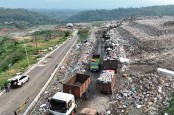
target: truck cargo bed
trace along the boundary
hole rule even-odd
[[[103,70],[106,71],[110,71],[114,72],[112,76],[105,76],[105,78],[100,78],[103,76],[100,76],[98,80],[96,82],[96,90],[101,92],[110,93],[111,94],[114,88],[115,84],[116,77],[115,72],[114,70]],[[109,74],[107,73],[106,73],[104,74]]]
[[[118,64],[118,60],[114,59],[114,60],[107,59],[109,60],[103,60],[103,69],[106,70],[117,70]]]
[[[68,83],[64,83],[63,86],[63,92],[67,93],[71,93],[76,97],[74,98],[78,98],[82,97],[82,95],[86,92],[91,81],[91,77],[88,75],[82,74],[78,74],[77,72],[77,74],[71,77],[67,82]]]

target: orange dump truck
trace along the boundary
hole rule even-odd
[[[118,66],[118,60],[116,59],[104,59],[103,62],[103,69],[106,70],[117,70]]]
[[[81,98],[83,96],[85,98],[86,98],[88,86],[90,85],[91,81],[91,76],[89,75],[76,73],[76,75],[75,75],[68,80],[67,82],[63,84],[63,92],[66,93],[70,93],[74,95],[76,99],[77,98]]]
[[[112,93],[115,85],[116,77],[115,70],[103,70],[96,82],[96,90],[100,92],[107,93],[113,94]]]

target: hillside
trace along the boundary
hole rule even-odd
[[[62,21],[74,15],[76,15],[82,11],[83,10],[78,10],[72,9],[74,10],[70,9],[31,9],[31,11],[37,12],[37,13],[45,15],[53,19],[57,19],[61,21]]]
[[[64,21],[65,22],[81,22],[98,21],[115,20],[115,19],[117,20],[122,19],[127,17],[136,16],[173,16],[174,14],[174,5],[166,5],[164,6],[153,6],[149,7],[133,8],[121,8],[110,10],[93,10],[83,11],[76,15],[72,16]]]
[[[37,60],[43,56],[47,53],[48,53],[50,49],[49,48],[53,49],[57,47],[57,45],[62,44],[71,34],[71,32],[67,30],[40,30],[42,31],[37,31],[29,35],[27,35],[24,37],[19,37],[13,38],[4,36],[0,36],[0,91],[2,87],[3,89],[4,84],[8,78],[9,78],[15,75],[16,73],[21,72],[26,70],[29,65],[27,64],[32,64],[37,62]],[[31,37],[34,36],[35,36],[35,38]],[[37,46],[36,44],[37,42]]]
[[[29,11],[25,9],[10,9],[0,8],[0,26],[3,27],[10,26],[20,28],[24,28],[29,27],[35,25],[46,24],[50,24],[57,23],[58,21],[54,19],[54,20],[50,18],[47,16],[42,15],[34,12]]]

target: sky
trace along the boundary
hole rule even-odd
[[[167,5],[174,4],[174,0],[0,0],[0,7],[11,8],[36,8],[41,9],[39,8],[54,9],[113,9],[120,8],[141,7],[151,6],[158,5]]]

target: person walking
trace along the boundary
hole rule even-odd
[[[5,91],[6,93],[9,92],[10,85],[8,84],[10,83],[5,83]]]

